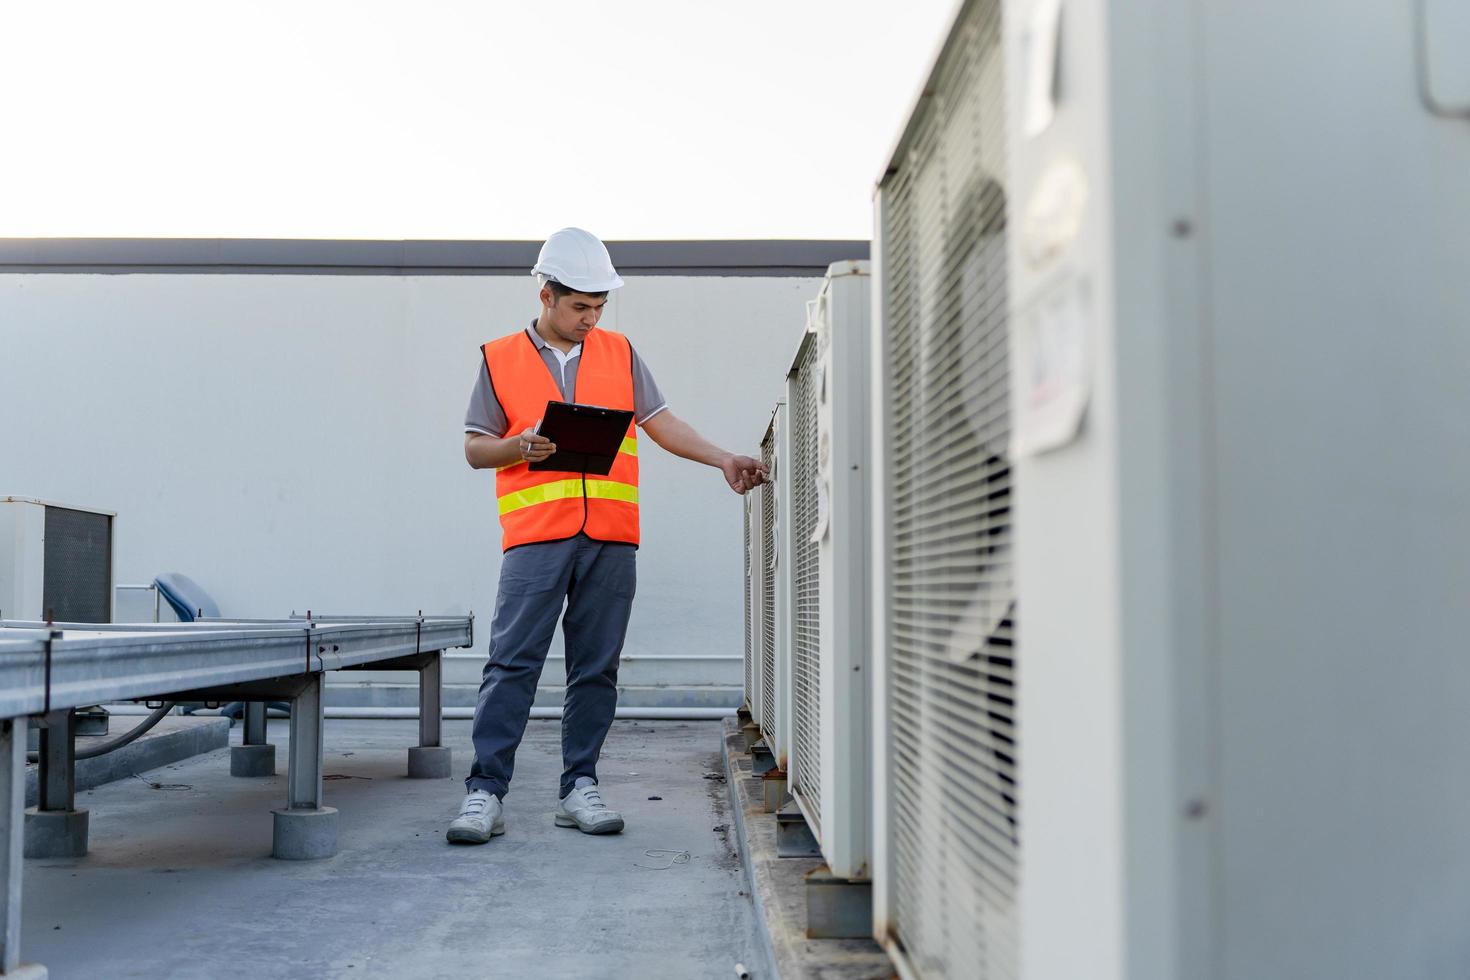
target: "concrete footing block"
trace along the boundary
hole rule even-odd
[[[22,964],[13,970],[0,974],[6,980],[48,980],[49,974],[48,968],[40,964]]]
[[[408,748],[408,765],[407,774],[409,778],[428,779],[449,778],[452,774],[451,748],[444,746],[417,746]]]
[[[871,938],[873,929],[871,881],[840,878],[833,875],[827,866],[823,865],[809,873],[806,878],[807,920],[807,937],[813,939]]]
[[[314,809],[278,809],[272,811],[274,819],[273,840],[273,857],[285,860],[314,860],[333,856],[337,850],[338,810],[330,806]]]
[[[65,811],[59,810],[41,810],[34,807],[25,809],[24,834],[24,857],[30,858],[82,857],[88,853],[89,812],[83,809]]]
[[[276,774],[275,764],[276,746],[271,744],[241,745],[231,747],[230,758],[230,774],[235,777],[268,777]]]

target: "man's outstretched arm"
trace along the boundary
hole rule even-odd
[[[766,465],[757,459],[732,453],[712,444],[670,410],[665,409],[646,422],[642,428],[659,446],[675,455],[720,469],[731,489],[741,494],[765,482],[768,477]]]

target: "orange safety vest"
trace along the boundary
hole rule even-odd
[[[637,423],[631,423],[612,468],[606,476],[554,471],[531,471],[524,459],[496,470],[496,488],[504,551],[525,544],[565,540],[582,533],[595,540],[639,544]],[[508,420],[506,435],[516,435],[540,422],[548,401],[566,401],[527,331],[522,330],[484,345],[482,349],[493,390]],[[584,338],[572,401],[634,411],[631,345],[625,336],[596,327]]]

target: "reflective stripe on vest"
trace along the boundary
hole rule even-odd
[[[580,498],[582,494],[582,478],[560,480],[509,493],[499,498],[499,512],[503,515],[520,509],[554,500]],[[636,504],[638,500],[638,487],[620,483],[588,477],[586,481],[586,496],[591,499],[620,500]]]
[[[567,539],[581,533],[600,541],[639,543],[637,427],[631,423],[608,475],[532,470],[521,460],[496,470],[496,486],[503,547]],[[549,401],[566,401],[534,342],[524,330],[484,345],[483,352],[494,393],[507,417],[507,435],[517,434],[538,424]],[[572,401],[634,411],[631,348],[624,336],[597,327],[584,338]]]

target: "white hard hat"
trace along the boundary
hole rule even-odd
[[[592,293],[606,292],[621,287],[624,281],[617,274],[605,245],[594,235],[580,228],[568,227],[555,232],[543,244],[532,272],[541,281],[552,279],[577,292]]]

